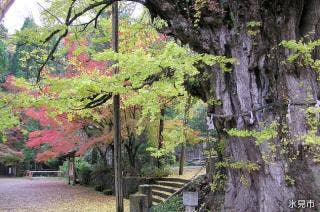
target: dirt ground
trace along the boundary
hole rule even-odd
[[[177,167],[173,168],[173,172],[169,177],[179,178],[189,180],[193,179],[200,175],[202,175],[206,173],[206,171],[205,167],[195,166],[188,166],[183,168],[185,169],[184,170],[183,175],[179,175],[179,168]]]
[[[58,212],[62,211],[71,212],[115,212],[115,198],[112,196],[107,196],[97,192],[91,188],[76,186],[69,186],[64,180],[58,179],[35,179],[31,180],[26,178],[0,178],[0,212],[7,212]],[[129,211],[129,201],[125,199],[125,211]]]
[[[0,178],[0,212],[78,212],[115,212],[115,200],[114,196],[107,196],[95,191],[91,188],[82,186],[69,186],[65,180],[61,179],[48,178],[34,179],[31,180],[27,178]],[[173,173],[170,177],[176,177],[190,180],[196,176],[205,173],[205,169],[200,167],[185,167],[184,173],[183,177],[178,175],[178,168],[173,168]],[[129,211],[129,200],[124,199],[125,212]]]

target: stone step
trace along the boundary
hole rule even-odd
[[[158,205],[156,204],[161,203],[166,199],[157,196],[153,196],[152,199],[153,205]]]
[[[166,199],[172,195],[172,193],[168,193],[159,191],[156,191],[152,190],[152,195],[155,196],[156,196]]]
[[[173,182],[167,181],[156,181],[156,183],[154,184],[165,186],[176,188],[182,188],[184,185],[184,183]]]
[[[163,191],[171,193],[175,193],[178,189],[177,189],[170,187],[159,185],[151,185],[152,187],[152,191]]]

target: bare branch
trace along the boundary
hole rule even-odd
[[[61,24],[63,24],[63,22],[55,15],[50,11],[44,7],[38,2],[36,3],[46,12],[52,16]]]
[[[77,19],[81,16],[83,15],[89,11],[93,9],[102,5],[110,6],[112,3],[116,1],[117,0],[101,0],[103,1],[93,3],[88,5],[88,7],[84,8],[82,11],[77,13],[71,18],[69,20],[67,19],[66,25],[69,26]]]
[[[52,37],[61,31],[62,30],[58,29],[54,31],[42,42],[44,43],[49,42],[47,41],[51,40]]]
[[[87,104],[83,109],[85,109],[94,108],[103,104],[109,100],[112,96],[112,93],[107,93],[109,94],[105,94],[100,97],[97,99]]]
[[[69,8],[68,11],[66,19],[66,22],[65,22],[68,27],[68,23],[70,19],[72,12],[73,6],[77,0],[73,0],[71,3]]]
[[[103,11],[109,6],[107,5],[106,5],[102,7],[98,12],[95,17],[86,23],[80,25],[84,26],[82,30],[81,30],[82,32],[86,30],[89,25],[93,22],[94,22],[94,27],[97,28],[98,19]]]
[[[41,66],[38,71],[37,78],[37,82],[41,81],[40,80],[41,74],[41,72],[50,59],[52,59],[54,54],[57,49],[58,46],[60,42],[68,33],[68,29],[65,29],[65,31],[62,35],[61,34],[51,50],[47,57],[45,61]]]

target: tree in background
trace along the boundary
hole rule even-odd
[[[35,62],[33,61],[26,61],[22,62],[23,56],[26,52],[31,52],[38,47],[35,45],[30,45],[25,42],[22,40],[18,40],[15,47],[15,51],[12,56],[11,61],[9,68],[10,74],[12,74],[16,76],[29,78],[33,76],[32,75],[31,71],[35,68],[34,66]],[[29,17],[27,18],[26,18],[21,29],[22,30],[28,30],[32,28],[34,28],[35,30],[36,25],[33,19],[34,18]]]
[[[7,31],[5,27],[1,24],[0,25],[0,70],[1,82],[3,78],[4,79],[5,74],[8,70],[9,64],[9,56],[6,43],[5,42],[7,38]]]

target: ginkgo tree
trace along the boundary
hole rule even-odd
[[[28,114],[32,117],[37,118],[37,113],[42,113],[43,117],[52,119],[50,126],[42,125],[43,130],[30,133],[28,146],[35,147],[45,144],[50,146],[44,146],[45,151],[38,156],[39,160],[56,157],[73,149],[80,138],[76,132],[83,126],[76,121],[88,120],[92,123],[100,123],[105,117],[106,113],[99,113],[99,108],[106,108],[112,95],[121,94],[123,116],[134,107],[139,107],[139,116],[134,118],[138,120],[134,126],[139,126],[140,130],[125,133],[123,138],[130,140],[131,133],[138,134],[142,132],[144,127],[143,121],[147,119],[152,122],[163,119],[159,113],[166,103],[173,99],[177,101],[186,95],[184,84],[186,77],[191,77],[198,73],[196,65],[200,63],[208,65],[216,64],[226,70],[226,64],[235,61],[224,57],[196,53],[186,47],[181,47],[172,40],[163,35],[158,33],[152,25],[149,19],[145,18],[139,22],[126,19],[121,21],[120,34],[120,52],[116,53],[107,48],[110,43],[110,21],[107,17],[99,20],[97,31],[87,26],[87,31],[80,31],[85,25],[74,26],[74,31],[68,31],[63,42],[58,46],[54,56],[62,57],[58,54],[65,54],[67,63],[65,67],[66,71],[62,73],[49,67],[42,67],[41,80],[34,86],[32,82],[24,79],[14,79],[15,85],[20,89],[19,100],[25,103],[25,107],[38,109],[29,109]],[[179,128],[183,128],[180,121],[167,122],[171,127],[163,131],[164,143],[163,150],[159,149],[158,153],[153,153],[154,157],[174,149],[173,142],[183,132]],[[20,32],[17,36],[23,36],[26,42],[34,42],[40,47],[51,26],[37,27],[38,32],[30,31]],[[40,55],[30,51],[24,55],[24,60],[28,61],[32,59],[45,62],[45,51],[48,47],[46,42]],[[82,145],[82,151],[94,146],[95,142],[88,142]],[[116,65],[120,70],[119,74],[112,76],[110,69]],[[104,142],[108,143],[110,137],[104,137]],[[108,61],[119,61],[114,65]],[[54,24],[57,20],[52,19],[52,29]],[[64,127],[73,131],[64,130]],[[133,156],[130,161],[135,161]],[[51,24],[49,20],[46,25]]]

